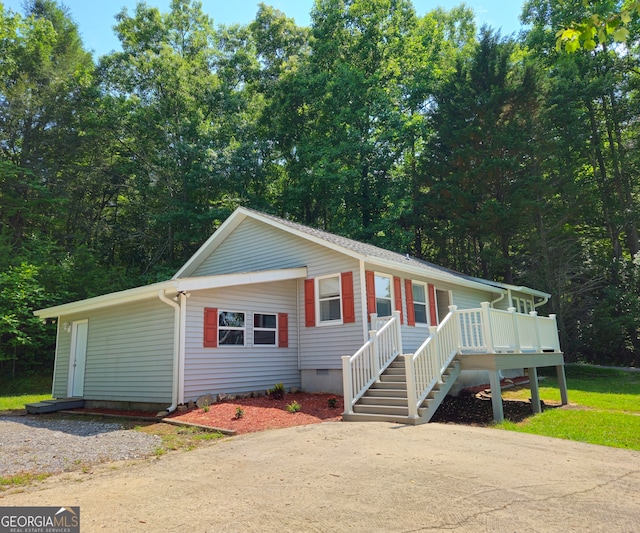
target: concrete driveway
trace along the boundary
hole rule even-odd
[[[640,453],[484,428],[437,424],[413,427],[376,423],[326,423],[238,436],[188,452],[181,452],[119,468],[101,467],[92,473],[57,476],[26,492],[0,496],[0,506],[25,505],[81,506],[81,532],[266,532],[275,531],[426,532],[430,531],[579,532],[640,532]]]

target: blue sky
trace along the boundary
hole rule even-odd
[[[114,16],[125,6],[132,14],[135,8],[136,0],[63,0],[64,5],[68,7],[72,17],[78,25],[86,48],[93,50],[96,56],[104,55],[115,49],[119,49],[119,42],[112,29],[115,22]],[[504,36],[518,31],[520,27],[519,17],[524,0],[466,0],[466,4],[474,10],[479,25],[486,24],[496,29],[500,29]],[[205,12],[218,24],[249,23],[254,19],[260,0],[201,0]],[[293,17],[298,25],[307,25],[311,22],[309,16],[314,0],[262,0],[265,4],[270,5],[282,11],[289,17]],[[412,0],[417,13],[421,15],[438,6],[448,9],[460,4],[463,0]],[[21,12],[23,0],[0,0],[6,9]],[[155,6],[164,12],[168,11],[170,0],[146,0],[147,5]]]

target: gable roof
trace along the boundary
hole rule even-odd
[[[502,294],[515,290],[542,298],[549,298],[550,294],[525,287],[519,287],[477,278],[460,273],[408,255],[404,255],[375,246],[337,235],[245,207],[238,207],[172,278],[176,279],[191,275],[206,259],[245,219],[250,218],[261,222],[333,250],[377,266],[395,269],[431,278],[437,280]]]

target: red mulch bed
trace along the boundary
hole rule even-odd
[[[328,421],[342,421],[343,403],[342,397],[326,394],[311,394],[298,392],[286,394],[284,398],[279,400],[264,396],[254,398],[227,400],[210,405],[207,412],[201,408],[192,409],[186,412],[175,412],[167,417],[174,420],[234,431],[238,434],[288,427],[312,424]],[[287,412],[286,406],[295,401],[300,405],[301,411],[294,413]],[[329,407],[328,400],[333,397],[338,400],[335,407]],[[240,407],[244,412],[241,418],[236,418],[236,411]]]

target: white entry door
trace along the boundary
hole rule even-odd
[[[69,397],[82,397],[84,389],[84,381],[88,333],[88,321],[86,320],[72,322],[71,343],[68,390]]]

